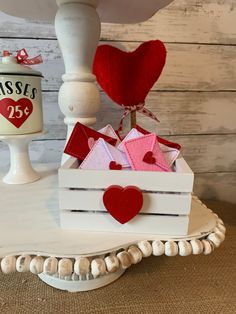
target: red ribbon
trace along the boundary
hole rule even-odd
[[[19,64],[33,65],[42,63],[43,61],[42,57],[43,56],[39,55],[33,58],[28,58],[28,54],[24,48],[20,50],[19,50],[16,56],[16,59]]]
[[[121,107],[125,109],[124,110],[122,117],[120,121],[118,130],[117,131],[119,132],[123,130],[123,122],[127,115],[128,115],[132,112],[136,111],[148,117],[149,117],[157,122],[160,122],[156,116],[149,110],[145,108],[145,103],[141,103],[137,105],[129,106],[121,105]]]

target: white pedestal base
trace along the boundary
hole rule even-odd
[[[29,156],[28,148],[29,144],[32,140],[34,138],[38,137],[43,134],[43,132],[39,132],[35,133],[23,135],[10,135],[0,136],[0,140],[1,140],[8,144],[10,152],[10,167],[9,171],[5,177],[3,178],[3,182],[7,184],[22,184],[31,183],[36,181],[41,177],[32,167]]]
[[[11,169],[8,173],[3,179],[3,182],[7,184],[23,184],[32,183],[40,179],[40,175],[35,171],[32,169],[28,170],[27,175],[21,175],[15,176],[17,175],[12,174]]]
[[[104,276],[95,279],[87,280],[81,281],[83,280],[74,281],[70,280],[66,280],[51,276],[43,273],[38,275],[39,278],[47,284],[57,289],[69,291],[67,292],[80,292],[92,290],[100,288],[109,284],[113,282],[123,275],[123,273],[126,271],[120,268],[117,272],[108,274]]]

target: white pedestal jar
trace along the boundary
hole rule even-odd
[[[43,128],[42,98],[41,87],[41,83],[42,73],[34,70],[27,66],[18,63],[16,57],[10,56],[10,52],[5,52],[7,54],[2,59],[0,66],[0,135],[20,135],[41,132]]]
[[[34,182],[40,178],[40,175],[32,168],[29,157],[28,146],[32,139],[42,134],[43,124],[42,104],[41,81],[42,76],[41,72],[36,71],[25,65],[20,63],[20,59],[21,55],[17,55],[18,59],[6,51],[0,65],[0,139],[8,144],[10,151],[10,169],[7,175],[3,178],[3,182],[9,184],[22,184]],[[20,51],[23,52],[27,59],[27,51]]]

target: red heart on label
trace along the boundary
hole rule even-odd
[[[97,48],[96,54],[94,60],[93,71],[96,76],[98,82],[102,88],[113,101],[120,105],[130,106],[139,104],[144,102],[148,93],[161,74],[166,60],[166,50],[164,44],[158,40],[152,40],[154,41],[149,41],[142,44],[134,51],[130,52],[123,51],[115,47],[108,45],[102,45]]]
[[[23,124],[29,117],[33,111],[33,107],[32,103],[29,99],[25,98],[20,99],[17,101],[15,101],[9,98],[5,98],[1,100],[0,101],[0,113],[11,123],[17,128],[20,128]]]
[[[136,216],[142,208],[143,204],[143,197],[142,193],[140,189],[134,186],[128,186],[124,188],[118,185],[114,185],[107,188],[103,195],[103,202],[105,207],[112,217],[122,224],[126,223]]]
[[[143,161],[149,164],[155,164],[156,162],[156,160],[154,156],[153,158],[153,153],[154,152],[151,151],[147,152],[144,156]]]
[[[122,165],[119,164],[114,161],[111,161],[109,165],[109,169],[112,170],[121,170],[122,169]]]

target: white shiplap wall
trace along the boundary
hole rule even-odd
[[[183,154],[196,174],[195,185],[195,192],[202,197],[236,202],[235,188],[236,184],[236,37],[236,0],[223,1],[219,0],[175,0],[171,5],[157,13],[153,18],[143,23],[132,25],[119,25],[107,24],[102,26],[102,41],[115,41],[126,49],[135,49],[141,42],[152,39],[160,39],[165,42],[168,52],[167,64],[160,80],[154,87],[147,100],[147,107],[157,114],[161,121],[158,125],[142,116],[137,116],[140,124],[178,142],[183,145]],[[63,122],[63,117],[59,110],[57,103],[57,92],[61,83],[61,76],[64,70],[61,56],[56,39],[53,25],[35,22],[29,22],[0,13],[0,42],[1,50],[7,49],[14,51],[24,47],[33,55],[41,53],[45,61],[39,68],[45,76],[43,83],[44,109],[45,128],[50,132],[43,138],[31,144],[31,153],[32,159],[44,162],[55,160],[59,161],[62,153],[66,131]],[[102,93],[102,109],[98,116],[97,128],[111,122],[116,128],[121,114],[120,108],[116,106]],[[8,148],[0,142],[0,164],[8,163]]]

